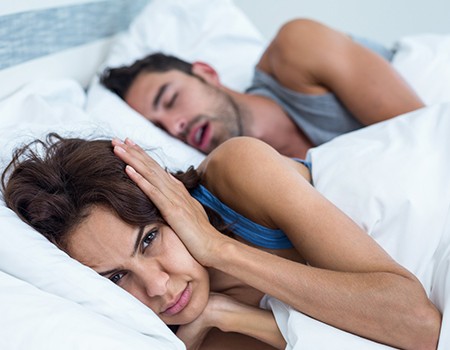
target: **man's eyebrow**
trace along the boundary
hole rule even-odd
[[[141,227],[138,232],[138,235],[134,246],[133,251],[131,255],[132,257],[135,256],[138,251],[144,232],[145,227]],[[108,270],[103,272],[99,272],[100,275],[103,276],[107,276],[119,270],[115,268],[115,269]]]
[[[166,83],[159,88],[158,92],[155,97],[153,101],[153,108],[156,109],[159,104],[161,98],[164,92],[167,88],[169,84],[170,83]]]

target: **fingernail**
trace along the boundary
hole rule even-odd
[[[128,170],[133,173],[136,173],[135,169],[129,165],[126,165],[127,170]]]
[[[117,145],[113,147],[115,148],[114,149],[119,152],[122,153],[126,153],[126,150],[121,147]]]
[[[124,144],[124,143],[121,139],[117,138],[113,138],[113,141],[120,144]]]
[[[132,146],[136,145],[130,138],[126,138],[125,141],[125,143],[130,145]]]

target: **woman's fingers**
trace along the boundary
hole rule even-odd
[[[114,150],[117,155],[128,164],[134,167],[138,172],[144,169],[138,169],[143,166],[150,167],[154,168],[156,172],[159,169],[163,170],[159,164],[152,158],[140,147],[130,140],[126,138],[125,143],[121,143],[115,139],[113,142]]]
[[[130,140],[126,139],[124,143],[117,139],[113,139],[112,143],[114,147],[114,152],[124,161],[128,164],[134,167],[138,172],[140,167],[146,166],[150,166],[156,170],[160,169],[164,171],[158,163],[152,158],[140,147]]]
[[[170,206],[171,202],[164,193],[159,190],[158,188],[148,181],[132,167],[128,164],[125,169],[127,174],[139,187],[149,198],[152,202],[156,204],[161,213],[170,212]]]
[[[115,154],[127,164],[126,171],[128,175],[155,204],[161,212],[167,221],[175,213],[182,211],[185,217],[187,212],[191,211],[190,215],[204,214],[203,208],[200,209],[199,206],[191,196],[182,183],[166,171],[140,147],[127,138],[124,143],[114,138],[113,142]]]
[[[164,192],[179,191],[177,182],[152,158],[140,147],[127,138],[124,144],[116,140],[113,140],[114,149],[114,153],[127,164],[131,166],[135,171],[141,175],[152,184]]]

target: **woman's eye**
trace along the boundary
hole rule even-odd
[[[113,275],[109,278],[113,283],[117,284],[121,279],[122,279],[125,274],[126,273],[117,273]]]
[[[157,237],[158,231],[157,229],[153,229],[153,230],[147,233],[142,240],[142,250],[145,251],[145,250],[148,246],[152,244],[153,240]]]

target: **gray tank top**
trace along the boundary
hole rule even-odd
[[[314,145],[319,145],[332,139],[337,136],[360,128],[364,126],[356,119],[333,93],[328,93],[320,95],[312,95],[300,93],[286,88],[281,85],[269,75],[256,68],[255,69],[252,85],[245,91],[249,94],[264,96],[273,100],[280,105],[294,122],[306,135]],[[370,49],[379,54],[387,60],[391,62],[394,52],[375,42],[362,38],[352,36],[353,40]]]

